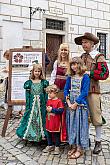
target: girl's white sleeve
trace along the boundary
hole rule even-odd
[[[53,68],[53,72],[52,70],[51,77],[49,82],[49,86],[50,85],[54,84],[56,78],[57,66],[58,65],[57,60],[54,62]]]

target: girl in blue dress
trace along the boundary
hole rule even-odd
[[[66,101],[67,105],[66,118],[67,125],[68,141],[70,146],[72,146],[72,148],[68,153],[68,157],[71,159],[76,159],[80,157],[83,153],[83,150],[88,148],[89,146],[89,134],[88,115],[89,112],[88,107],[87,99],[90,83],[89,75],[85,74],[86,68],[83,64],[83,61],[78,57],[74,57],[70,63],[67,72],[68,76],[66,82],[64,90],[64,94]]]

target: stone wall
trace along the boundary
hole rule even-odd
[[[108,43],[110,43],[110,36],[109,38],[110,32],[110,1],[108,0],[38,0],[0,0],[0,51],[2,54],[3,49],[2,37],[3,38],[2,32],[3,24],[3,20],[15,21],[24,23],[23,24],[23,45],[31,45],[34,47],[44,47],[46,38],[43,29],[43,24],[46,24],[43,21],[44,16],[49,17],[47,16],[53,17],[56,19],[66,18],[68,21],[67,26],[69,26],[65,29],[67,33],[67,38],[65,38],[66,42],[69,42],[70,48],[70,50],[72,54],[73,55],[82,51],[82,49],[74,44],[74,38],[79,35],[83,34],[86,31],[91,32],[95,34],[99,31],[104,32],[108,34]],[[31,6],[35,8],[35,7],[39,7],[46,10],[46,11],[43,15],[42,13],[37,11],[32,17],[31,25],[30,22],[30,11],[29,7]],[[110,53],[110,47],[108,44],[108,53]]]
[[[107,121],[107,125],[110,127],[110,122],[109,118],[110,114],[110,78],[105,81],[101,81],[100,83],[101,91],[101,104],[102,112],[104,117]]]

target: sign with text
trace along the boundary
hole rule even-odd
[[[24,49],[11,49],[10,52],[11,52],[9,62],[9,79],[8,102],[9,105],[24,105],[25,103],[25,91],[23,87],[25,82],[29,79],[30,75],[30,66],[32,66],[32,63],[36,61],[43,67],[45,66],[45,61],[43,57],[44,51],[44,49],[23,48]],[[44,70],[46,69],[44,68],[43,68]]]
[[[45,74],[45,62],[44,53],[44,49],[34,49],[30,46],[27,46],[22,48],[16,49],[11,49],[9,50],[10,52],[8,64],[9,68],[8,81],[8,108],[6,113],[5,120],[3,126],[2,133],[2,137],[4,137],[6,132],[7,127],[9,119],[12,114],[13,106],[16,105],[25,105],[25,91],[23,87],[25,82],[26,81],[28,80],[30,75],[30,71],[29,67],[31,66],[32,68],[32,63],[35,62],[41,64]]]
[[[12,55],[12,65],[20,64],[21,65],[26,65],[24,64],[28,65],[32,64],[32,62],[37,60],[39,64],[43,65],[42,64],[42,52],[13,52]]]
[[[11,100],[16,101],[17,101],[17,102],[21,100],[21,101],[24,100],[25,100],[25,90],[23,89],[23,85],[25,81],[29,79],[29,72],[22,72],[22,70],[19,72],[13,72],[12,75],[12,81],[11,96]]]

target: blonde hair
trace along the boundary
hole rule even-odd
[[[46,92],[48,93],[55,92],[53,93],[58,93],[59,89],[58,88],[55,84],[51,84],[53,85],[49,85],[46,89]]]
[[[39,79],[42,79],[40,80],[44,79],[44,76],[42,66],[39,64],[33,64],[33,67],[30,78],[34,80],[35,79],[34,72],[35,69],[38,69],[41,73],[39,77]]]
[[[61,51],[62,47],[65,48],[67,48],[68,52],[67,57],[67,61],[69,64],[69,45],[67,43],[64,43],[60,44],[60,47],[58,51],[58,60],[57,58],[59,64],[62,60],[61,55]]]
[[[81,75],[80,76],[84,74],[87,69],[87,68],[84,64],[83,60],[79,57],[73,57],[70,62],[69,65],[68,70],[67,68],[67,73],[65,74],[72,76],[74,76],[76,73],[72,70],[71,66],[73,66],[71,65],[77,63],[78,65],[78,69],[77,74]]]

